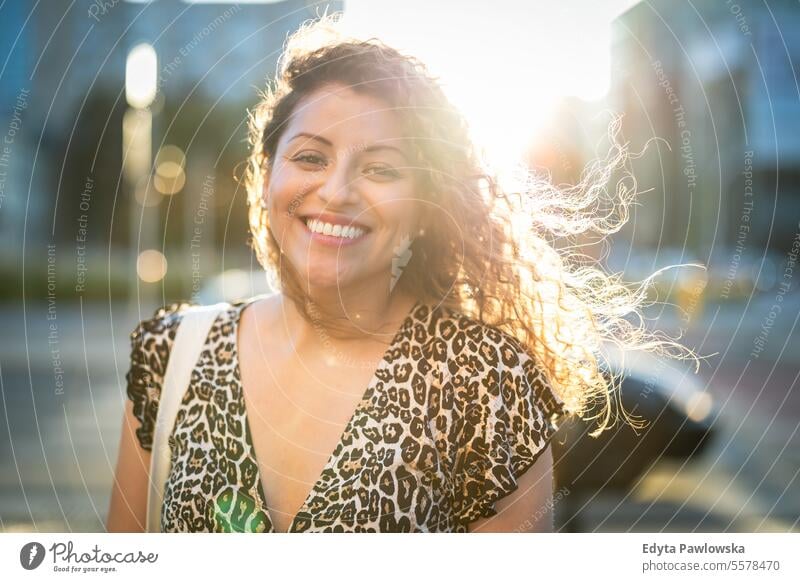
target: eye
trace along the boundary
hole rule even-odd
[[[322,155],[314,152],[303,152],[289,159],[293,162],[295,162],[308,169],[320,169],[325,167],[326,161]]]
[[[372,165],[365,167],[363,171],[366,176],[370,177],[374,177],[384,181],[396,179],[401,177],[400,173],[392,167],[383,165]]]

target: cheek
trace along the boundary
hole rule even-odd
[[[414,237],[416,233],[417,222],[416,203],[410,200],[404,199],[383,206],[383,221],[389,233],[393,238]]]
[[[280,209],[288,207],[294,194],[298,193],[297,185],[298,179],[290,171],[281,171],[275,173],[271,179],[267,194],[268,204],[272,207]]]
[[[276,232],[286,227],[294,216],[294,212],[301,204],[304,197],[303,192],[303,185],[308,185],[308,180],[302,178],[295,173],[289,172],[279,172],[273,177],[266,192],[267,208],[271,228]]]
[[[376,260],[383,265],[391,266],[393,260],[406,253],[417,234],[415,207],[404,201],[393,204],[387,204],[380,206],[383,210],[380,218],[381,226],[378,237],[374,238],[372,251]]]

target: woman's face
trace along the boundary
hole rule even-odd
[[[388,295],[391,288],[393,258],[396,266],[408,261],[408,243],[414,239],[418,225],[418,208],[409,139],[404,139],[399,118],[382,100],[356,92],[342,85],[329,85],[310,94],[299,102],[279,140],[270,173],[264,185],[270,228],[283,253],[282,260],[288,260],[301,278],[313,288],[334,288],[382,286]]]

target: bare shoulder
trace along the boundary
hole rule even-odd
[[[239,322],[239,337],[253,337],[261,330],[278,330],[282,324],[284,300],[281,294],[277,293],[269,295],[254,297],[240,302],[243,310],[240,315]]]

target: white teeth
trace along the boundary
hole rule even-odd
[[[365,231],[359,228],[351,226],[334,225],[329,223],[325,223],[314,219],[309,219],[307,225],[310,230],[315,233],[319,233],[330,236],[334,236],[353,239],[362,236]]]

